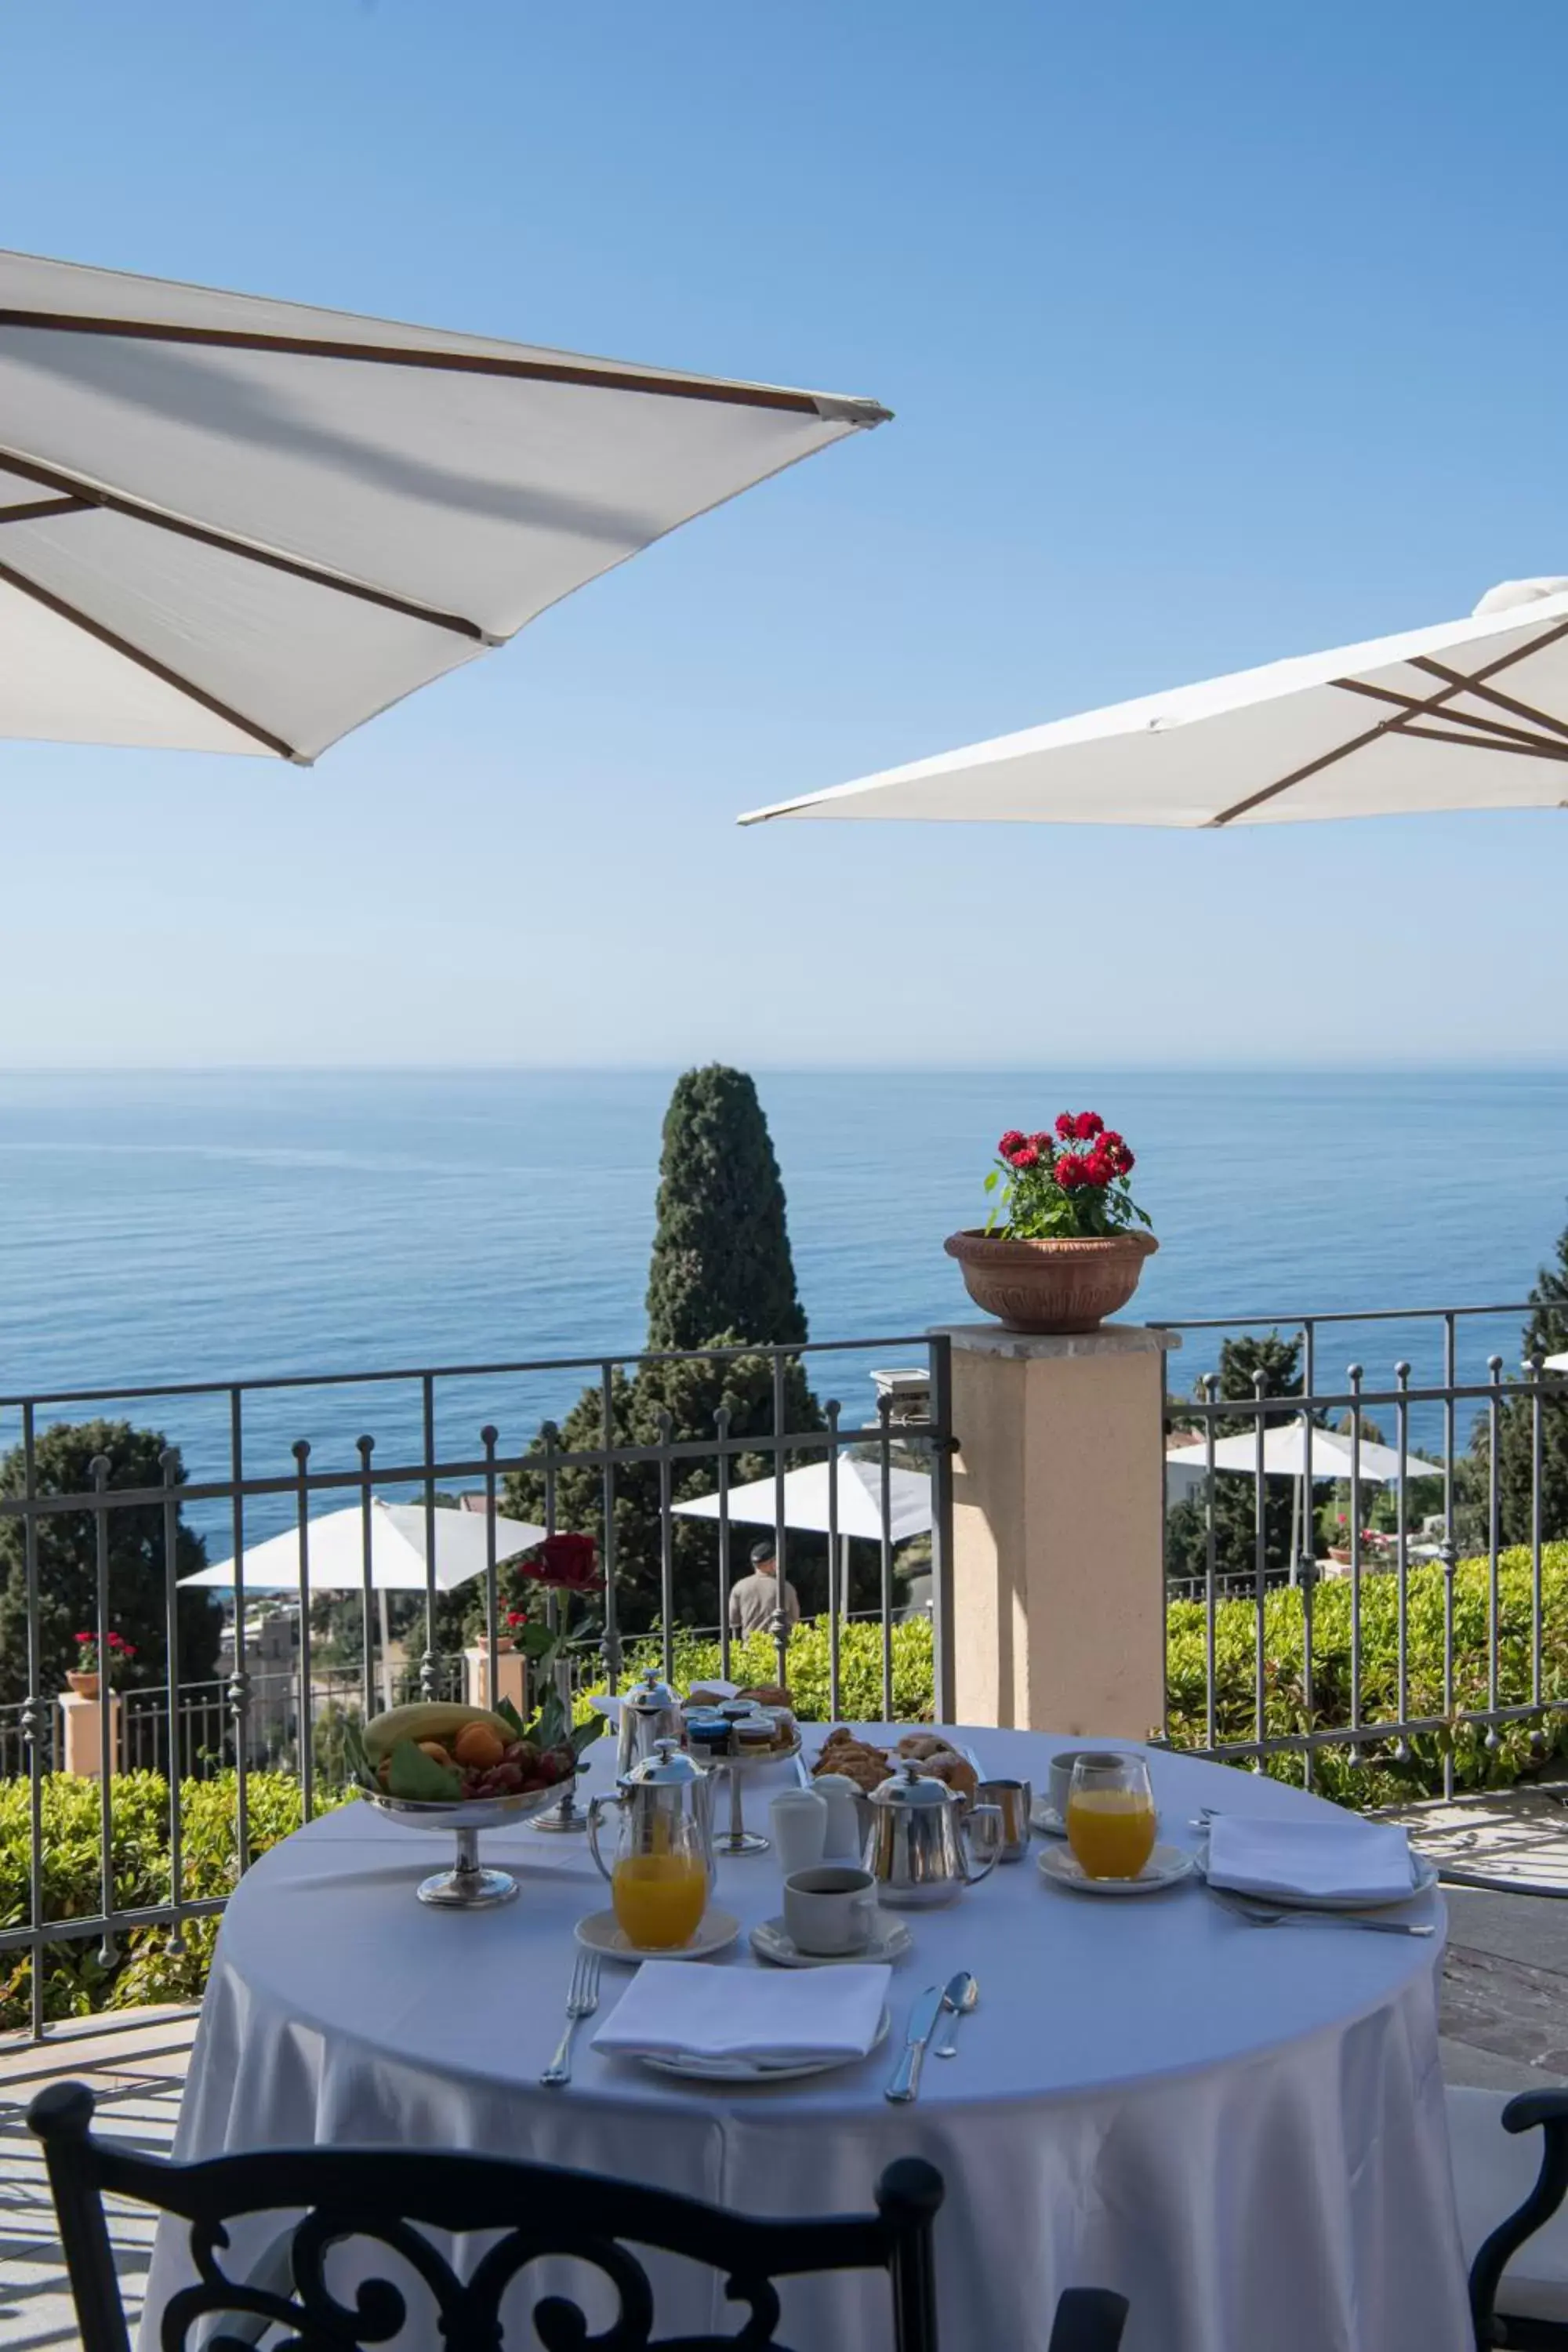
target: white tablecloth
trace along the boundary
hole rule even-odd
[[[522,1876],[521,1899],[499,1911],[458,1916],[419,1906],[413,1887],[452,1850],[355,1806],[324,1818],[262,1859],[236,1891],[224,1921],[183,2107],[177,2152],[188,2158],[258,2146],[373,2142],[510,2154],[660,2183],[759,2214],[868,2210],[877,2175],[897,2155],[928,2157],[948,2184],[936,2239],[943,2352],[1021,2352],[1045,2344],[1057,2295],[1071,2284],[1112,2286],[1131,2298],[1129,2352],[1464,2352],[1468,2335],[1437,2057],[1436,1990],[1440,1943],[1319,1927],[1254,1928],[1223,1911],[1196,1882],[1133,1901],[1089,1898],[1043,1885],[1030,1855],[942,1910],[905,1914],[916,1942],[893,1975],[895,2044],[915,1994],[968,1966],[982,1988],[952,2062],[928,2061],[919,2104],[892,2107],[881,2095],[894,2045],[851,2069],[785,2087],[689,2085],[593,2053],[580,2030],[573,2086],[546,2092],[536,2080],[559,2035],[576,1918],[608,1901],[583,1843],[514,1831],[481,1840],[482,1853]],[[1151,1753],[1164,1838],[1191,1845],[1200,1803],[1261,1815],[1318,1801],[1252,1775]],[[867,2280],[788,2290],[785,2339],[877,2352],[888,2342],[885,2288]],[[772,1853],[721,1862],[717,1900],[750,1925],[779,1910],[779,1874]],[[983,1728],[963,1733],[988,1770],[1045,1781],[1050,1738]],[[160,2302],[184,2272],[180,2239],[165,2226],[155,2258],[142,2343],[152,2345]],[[683,2270],[685,2308],[659,2313],[662,2328],[736,2324]],[[748,1816],[765,1826],[766,1771],[748,1786]],[[709,1969],[758,1968],[743,1939]],[[605,1964],[602,2016],[630,1976]]]

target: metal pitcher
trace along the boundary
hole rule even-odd
[[[679,1700],[674,1690],[652,1668],[644,1671],[621,1703],[617,1747],[617,1772],[623,1775],[655,1752],[658,1743],[664,1738],[684,1746],[684,1727]]]
[[[942,1781],[921,1775],[918,1762],[906,1762],[869,1796],[872,1823],[865,1848],[865,1866],[878,1881],[879,1902],[896,1907],[925,1907],[947,1903],[990,1874],[1000,1856],[1003,1841],[1002,1813],[994,1805],[973,1805],[963,1823],[963,1798]],[[979,1868],[973,1866],[968,1851],[969,1839],[990,1850]]]
[[[590,1850],[602,1876],[613,1881],[613,1868],[600,1851],[599,1829],[606,1810],[616,1807],[621,1815],[616,1858],[680,1852],[693,1839],[706,1868],[710,1890],[714,1884],[715,1865],[712,1829],[712,1779],[708,1770],[668,1738],[659,1741],[655,1750],[618,1779],[616,1794],[595,1795],[588,1808],[587,1832]]]

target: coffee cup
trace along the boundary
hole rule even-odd
[[[821,1864],[789,1874],[784,1885],[784,1919],[787,1935],[800,1951],[818,1957],[842,1957],[861,1950],[871,1938],[878,1908],[876,1883],[868,1871],[849,1865]]]
[[[1047,1800],[1050,1808],[1061,1822],[1065,1822],[1074,1768],[1080,1756],[1097,1751],[1080,1750],[1062,1750],[1052,1756],[1048,1766]]]

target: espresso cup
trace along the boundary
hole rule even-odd
[[[784,1880],[783,1901],[785,1931],[799,1951],[819,1957],[847,1956],[863,1949],[871,1937],[878,1907],[876,1884],[869,1871],[847,1865],[822,1864],[792,1874]]]

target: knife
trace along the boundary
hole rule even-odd
[[[913,2004],[907,2030],[905,2048],[891,2081],[886,2085],[885,2097],[895,2103],[911,2102],[917,2095],[925,2051],[942,2011],[943,1996],[942,1989],[934,1986],[927,1988]]]

